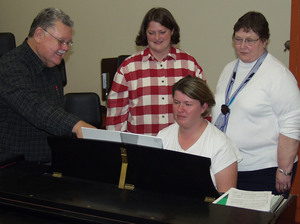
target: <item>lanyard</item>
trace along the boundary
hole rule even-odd
[[[233,84],[234,84],[240,59],[237,61],[230,79],[227,86],[226,91],[225,98],[225,102],[226,103],[221,106],[221,112],[218,117],[215,123],[215,126],[219,129],[225,133],[226,133],[226,131],[229,119],[230,111],[229,107],[235,99],[237,95],[245,86],[254,75],[256,73],[260,66],[262,64],[268,53],[265,49],[264,54],[260,57],[250,71],[236,90],[232,95],[229,99],[229,97],[232,91]]]
[[[228,83],[226,91],[225,100],[225,105],[222,105],[222,106],[221,110],[223,114],[225,114],[229,112],[229,107],[235,99],[237,95],[245,86],[251,79],[257,71],[262,63],[266,57],[268,53],[266,50],[264,53],[257,61],[250,71],[239,86],[236,90],[232,95],[233,96],[229,97],[232,91],[233,85],[235,81],[237,71],[239,64],[240,59],[238,59],[236,63],[231,77]]]

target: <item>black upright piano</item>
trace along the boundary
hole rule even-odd
[[[210,159],[161,149],[113,142],[62,137],[49,137],[48,140],[52,150],[52,161],[51,166],[26,162],[18,155],[8,159],[2,156],[3,163],[0,168],[0,223],[20,223],[24,224],[45,223],[57,224],[74,223],[84,223],[123,224],[136,223],[168,223],[172,224],[225,223],[235,224],[246,223],[294,223],[296,196],[290,196],[283,206],[275,213],[231,207],[210,203],[220,195],[214,187],[209,173]]]

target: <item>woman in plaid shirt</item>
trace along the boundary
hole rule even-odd
[[[174,122],[172,111],[172,99],[171,92],[173,84],[182,78],[188,75],[195,76],[205,79],[202,68],[198,64],[195,58],[180,49],[174,47],[173,45],[179,43],[180,39],[179,28],[171,13],[166,8],[152,8],[144,17],[139,33],[136,39],[136,46],[145,46],[146,48],[127,58],[118,69],[115,75],[111,91],[108,98],[108,106],[106,124],[106,128],[109,130],[126,131],[140,134],[155,135],[162,129],[168,126]]]

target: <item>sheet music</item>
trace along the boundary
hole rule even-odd
[[[123,143],[138,145],[151,147],[163,149],[163,139],[159,137],[145,135],[132,133],[128,132],[113,131],[109,130],[99,129],[86,128],[82,127],[83,138],[88,139],[99,140],[116,142]]]
[[[284,204],[286,200],[283,196],[284,195],[274,195],[269,191],[255,191],[239,190],[235,188],[231,188],[212,203],[217,204],[237,207],[256,210],[268,212],[275,212]]]
[[[162,138],[151,136],[137,134],[126,132],[122,132],[121,135],[122,142],[130,144],[134,144],[139,145],[152,147],[159,148],[163,149],[163,145]]]
[[[250,209],[258,210],[263,211],[270,211],[270,208],[272,196],[272,192],[270,191],[249,191],[239,190],[235,188],[231,188],[229,193],[228,198],[226,205],[231,206]]]
[[[121,143],[122,142],[121,135],[119,131],[109,131],[101,129],[95,129],[82,127],[83,138],[86,139],[101,140],[108,141],[117,142]]]

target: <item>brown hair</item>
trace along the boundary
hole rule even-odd
[[[202,115],[202,117],[206,117],[210,115],[211,114],[211,110],[212,108],[215,104],[214,96],[212,92],[209,88],[205,81],[204,81],[200,78],[189,75],[181,79],[173,85],[172,90],[172,95],[174,98],[175,91],[179,91],[186,95],[192,99],[198,100],[202,106],[205,103],[209,104],[206,110]]]
[[[234,30],[232,38],[234,38],[236,32],[237,32],[241,29],[242,29],[246,32],[249,32],[251,28],[259,37],[263,42],[269,39],[270,35],[269,30],[269,26],[267,21],[263,14],[253,11],[249,11],[251,12],[248,12],[238,19],[238,20],[234,26],[233,30]]]
[[[136,38],[135,42],[137,46],[147,46],[148,44],[146,32],[150,22],[152,21],[160,23],[163,26],[173,31],[173,35],[171,37],[171,44],[175,44],[179,43],[180,39],[180,29],[174,18],[170,12],[167,9],[163,8],[153,8],[149,10],[145,16],[141,25],[139,33]]]

